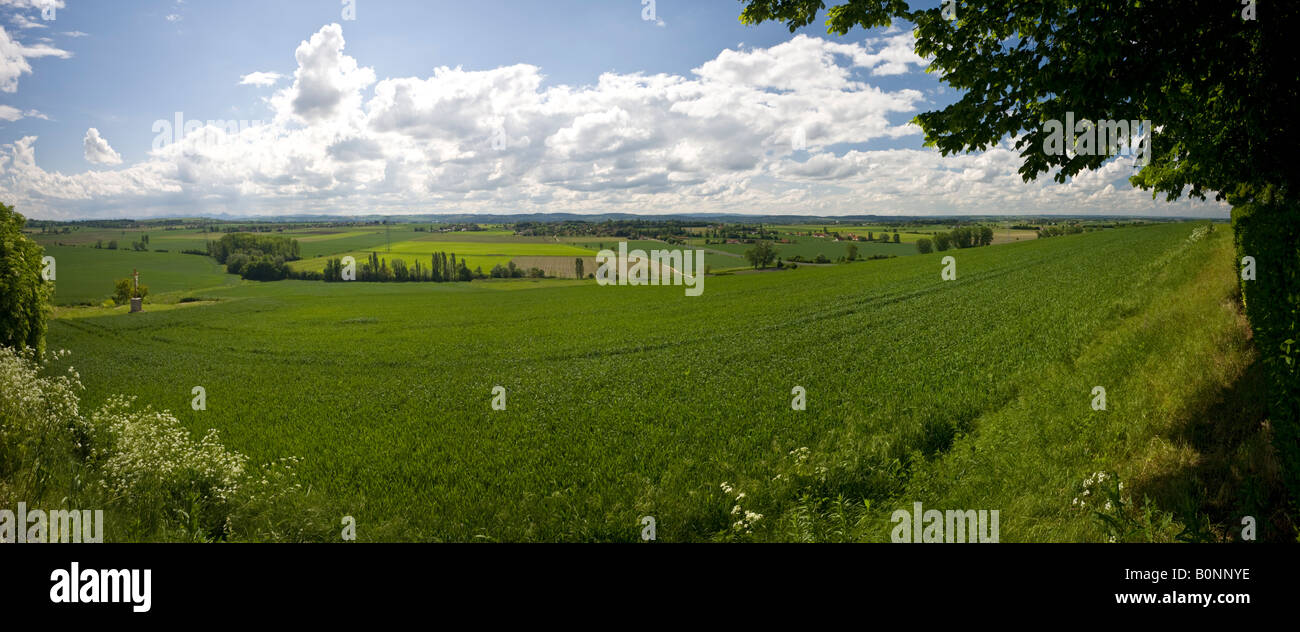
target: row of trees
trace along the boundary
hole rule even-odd
[[[455,253],[436,252],[431,255],[429,265],[417,260],[410,266],[402,259],[394,259],[391,263],[372,251],[368,258],[356,270],[355,280],[373,282],[468,282],[476,278],[484,278],[481,268],[475,271],[470,270],[463,259],[458,261]],[[344,266],[341,258],[332,258],[326,262],[326,266],[320,278],[328,282],[344,281]],[[317,277],[310,274],[305,274],[298,277],[312,279]]]
[[[1074,234],[1079,234],[1085,232],[1085,227],[1077,225],[1068,225],[1064,226],[1044,226],[1038,229],[1037,238],[1046,238]]]
[[[971,227],[958,227],[949,232],[937,232],[930,238],[917,239],[917,249],[922,254],[927,254],[931,252],[991,245],[993,240],[994,232],[992,228],[987,226],[973,226]]]
[[[540,268],[535,267],[525,270],[521,267],[517,266],[512,260],[505,266],[498,264],[493,267],[490,272],[491,278],[545,278],[545,271]],[[577,269],[580,271],[582,267],[582,262],[580,258],[577,261]]]

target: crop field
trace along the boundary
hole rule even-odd
[[[141,252],[126,250],[113,250],[66,246],[45,246],[46,255],[56,257],[56,277],[54,301],[55,305],[69,305],[86,303],[98,304],[112,296],[116,280],[130,277],[134,269],[139,271],[142,284],[148,286],[155,301],[162,294],[181,291],[195,291],[232,285],[239,282],[239,277],[225,274],[225,268],[209,257],[175,253]]]
[[[390,262],[400,259],[412,267],[417,260],[428,265],[433,252],[455,253],[458,261],[464,260],[471,270],[481,268],[486,274],[495,265],[505,265],[516,256],[560,256],[568,258],[571,265],[573,258],[594,255],[594,252],[567,244],[508,240],[501,236],[490,236],[491,240],[457,241],[441,239],[415,239],[395,242],[390,245],[377,245],[373,250],[336,252],[330,253],[328,257],[305,258],[291,263],[290,267],[297,270],[322,271],[329,257],[351,256],[361,263],[373,252]]]
[[[436,540],[635,540],[642,516],[656,516],[659,540],[888,538],[888,513],[917,499],[940,506],[1002,508],[1002,541],[1105,538],[1093,517],[1070,506],[1078,482],[1099,469],[1115,469],[1136,482],[1186,411],[1176,397],[1229,380],[1242,362],[1240,323],[1227,306],[1234,286],[1228,230],[1194,234],[1193,224],[1163,224],[872,262],[707,279],[702,297],[685,297],[681,287],[601,287],[592,282],[495,282],[462,284],[248,283],[204,293],[221,300],[188,309],[53,320],[48,346],[67,349],[86,386],[85,407],[122,392],[175,413],[194,433],[216,428],[225,444],[259,461],[297,455],[303,480],[358,518],[358,537],[381,533]],[[831,530],[820,517],[838,496],[857,509],[851,527]],[[470,242],[428,243],[394,242],[395,252],[424,247],[474,255]],[[1088,406],[1095,385],[1106,385],[1112,405],[1101,414]],[[958,278],[940,280],[941,256],[956,256]],[[208,410],[190,410],[191,387],[207,389]],[[791,410],[793,387],[806,388],[807,410]],[[493,387],[505,387],[508,409],[492,410]],[[736,522],[735,506],[761,517]]]

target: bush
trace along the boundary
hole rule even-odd
[[[919,254],[928,254],[932,252],[934,247],[933,242],[928,238],[922,238],[917,240],[916,244]]]
[[[141,284],[138,288],[134,287],[131,279],[120,279],[115,282],[113,301],[116,305],[121,305],[129,303],[131,298],[138,298],[143,299],[148,296],[149,292],[148,286]]]

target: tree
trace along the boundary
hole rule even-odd
[[[132,279],[125,278],[115,281],[114,288],[113,300],[115,304],[120,305],[129,303],[131,298],[138,298],[142,299],[146,298],[149,292],[148,287],[144,285],[135,287]]]
[[[850,261],[855,261],[858,257],[858,247],[854,244],[850,243],[847,247],[846,252],[846,258]]]
[[[913,120],[925,132],[925,142],[946,154],[986,149],[1009,138],[1023,159],[1019,172],[1026,181],[1048,173],[1059,183],[1110,162],[1109,152],[1054,151],[1050,140],[1070,112],[1076,121],[1145,121],[1145,162],[1129,182],[1157,196],[1205,199],[1210,195],[1230,205],[1238,261],[1249,255],[1257,261],[1255,280],[1241,280],[1243,300],[1269,390],[1269,414],[1291,497],[1300,503],[1300,281],[1300,173],[1291,160],[1300,135],[1295,114],[1300,95],[1300,47],[1291,42],[1300,14],[1300,2],[1268,3],[1256,20],[1254,3],[1189,0],[1177,3],[1136,0],[1069,0],[1028,4],[1014,0],[967,0],[959,4],[957,20],[947,19],[941,7],[915,11],[905,0],[849,0],[827,10],[827,31],[843,35],[853,28],[883,27],[899,17],[916,25],[916,53],[932,59],[929,70],[962,95],[941,110],[922,113]],[[777,19],[793,30],[812,23],[825,4],[820,0],[747,0],[740,19],[749,25]],[[1121,134],[1117,145],[1133,142]]]
[[[755,269],[765,268],[773,262],[777,255],[777,250],[772,246],[771,242],[761,241],[754,247],[745,252],[744,256]]]
[[[893,243],[901,243],[900,240],[900,236],[896,231],[893,235]]]
[[[575,259],[575,278],[580,279],[584,278],[584,263],[583,258],[579,257]]]
[[[29,347],[43,353],[49,302],[52,292],[50,284],[42,277],[44,249],[21,232],[27,220],[10,206],[0,203],[0,346],[19,348]]]
[[[917,240],[916,244],[919,254],[930,254],[933,250],[933,244],[931,240],[927,238],[922,238]]]
[[[979,241],[980,245],[987,246],[992,244],[994,233],[993,228],[986,226],[982,226],[980,229]]]
[[[940,252],[948,250],[952,244],[951,239],[948,233],[939,232],[934,234],[933,239],[935,249]]]

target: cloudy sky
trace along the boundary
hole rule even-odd
[[[955,99],[913,52],[909,25],[829,37],[820,24],[791,35],[781,24],[746,27],[736,20],[742,5],[732,0],[582,0],[441,2],[385,0],[0,0],[0,199],[34,219],[314,213],[713,212],[828,215],[1041,213],[1227,216],[1227,208],[1216,203],[1165,202],[1130,187],[1131,156],[1065,184],[1020,181],[1017,155],[1005,148],[945,158],[926,148],[910,118]]]

